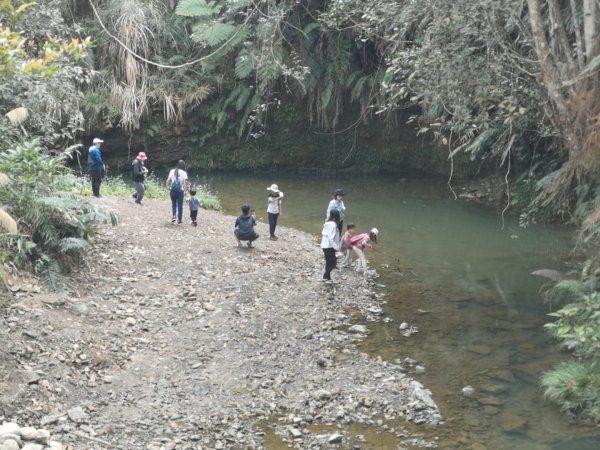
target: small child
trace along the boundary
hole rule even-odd
[[[366,280],[367,264],[366,259],[364,253],[364,248],[367,247],[373,248],[370,242],[377,242],[377,237],[379,232],[377,228],[372,228],[369,233],[363,233],[358,235],[351,238],[351,243],[352,247],[359,257],[356,270],[358,272],[363,272],[364,277]]]
[[[342,239],[342,249],[344,253],[344,258],[341,264],[342,267],[349,267],[352,262],[352,255],[351,257],[352,247],[351,240],[354,236],[355,226],[353,223],[347,223],[347,230]]]
[[[198,211],[200,207],[200,200],[196,197],[197,191],[195,187],[191,187],[190,190],[189,206],[190,212],[190,216],[193,226],[196,227],[197,225],[197,219]]]

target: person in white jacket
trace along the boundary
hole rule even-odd
[[[321,247],[323,251],[325,259],[325,271],[323,277],[323,281],[325,282],[337,284],[337,282],[333,282],[331,278],[331,273],[333,269],[335,269],[337,261],[335,253],[340,250],[340,237],[338,227],[340,220],[340,215],[338,210],[332,209],[327,220],[323,225]]]

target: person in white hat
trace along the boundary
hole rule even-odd
[[[281,212],[281,201],[284,196],[283,192],[280,191],[277,184],[273,184],[267,188],[268,194],[268,201],[267,210],[269,223],[270,239],[274,241],[278,239],[275,235],[275,231],[277,224],[278,218]]]
[[[91,179],[92,192],[95,197],[100,197],[100,186],[103,180],[105,173],[105,166],[100,151],[100,146],[104,141],[98,138],[93,138],[93,145],[89,148],[88,157],[88,167]]]
[[[350,243],[353,249],[358,256],[356,272],[362,272],[365,279],[366,279],[367,267],[367,262],[364,253],[364,248],[367,247],[372,248],[371,242],[377,242],[377,238],[380,231],[376,228],[372,228],[368,233],[362,233],[355,236],[351,238]]]

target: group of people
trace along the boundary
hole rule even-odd
[[[368,232],[355,235],[356,226],[352,223],[347,223],[346,232],[342,235],[346,207],[343,201],[345,194],[343,189],[339,188],[334,191],[333,199],[329,202],[326,213],[326,220],[323,226],[321,244],[325,260],[325,269],[322,280],[328,283],[338,284],[330,277],[337,264],[337,251],[343,255],[341,267],[350,267],[352,260],[352,251],[357,255],[357,272],[361,272],[366,278],[367,266],[364,249],[372,246],[371,242],[376,242],[379,232],[377,228],[373,228]],[[171,223],[181,225],[183,220],[183,206],[185,192],[189,190],[190,197],[188,201],[191,224],[197,227],[197,218],[201,203],[197,196],[197,189],[193,186],[188,187],[189,179],[185,162],[181,159],[170,172],[165,182],[165,188],[169,190],[171,202]],[[244,240],[249,248],[259,236],[255,231],[256,221],[254,210],[245,203],[241,208],[243,213],[235,220],[234,235],[239,247]],[[105,167],[100,151],[101,144],[105,141],[95,137],[88,153],[88,166],[90,174],[93,195],[100,198],[100,188],[105,172]],[[267,210],[270,240],[278,240],[275,233],[279,216],[282,210],[283,193],[275,183],[267,188]],[[147,188],[146,179],[149,170],[144,166],[147,156],[145,152],[139,152],[132,164],[132,178],[135,190],[133,196],[136,204],[141,205]]]
[[[346,209],[343,199],[345,195],[344,189],[338,188],[335,192],[332,200],[329,202],[326,214],[327,219],[323,226],[322,232],[321,247],[323,250],[325,261],[325,269],[322,280],[325,282],[336,284],[340,282],[332,280],[331,275],[332,271],[337,267],[337,261],[336,252],[343,252],[342,267],[350,267],[352,260],[352,252],[354,251],[358,257],[357,266],[356,270],[366,278],[367,266],[364,250],[367,247],[373,248],[371,242],[377,242],[377,237],[379,233],[378,228],[373,228],[367,233],[363,233],[355,235],[356,226],[352,223],[347,224],[345,234],[340,238],[343,229],[343,225]]]
[[[236,219],[234,233],[238,246],[241,246],[241,241],[247,241],[247,246],[252,248],[252,242],[259,237],[254,228],[256,224],[256,219],[253,208],[252,210],[249,205],[242,205],[242,214]],[[279,216],[282,210],[281,203],[285,193],[280,191],[277,184],[272,184],[267,190],[267,211],[269,226],[270,240],[276,241],[278,239],[275,233]]]

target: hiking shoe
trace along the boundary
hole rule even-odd
[[[271,235],[273,236],[270,236],[270,240],[275,241],[279,239],[274,235]]]
[[[174,215],[171,220],[172,223],[175,223],[176,222],[176,218]]]
[[[197,222],[195,221],[191,224],[195,227],[197,227]]]
[[[132,196],[134,199],[137,199],[137,193],[133,193]]]
[[[253,247],[252,246],[252,242],[247,242],[248,249],[249,248]]]
[[[135,200],[134,204],[135,203],[139,205],[142,206],[142,205],[141,201]]]

